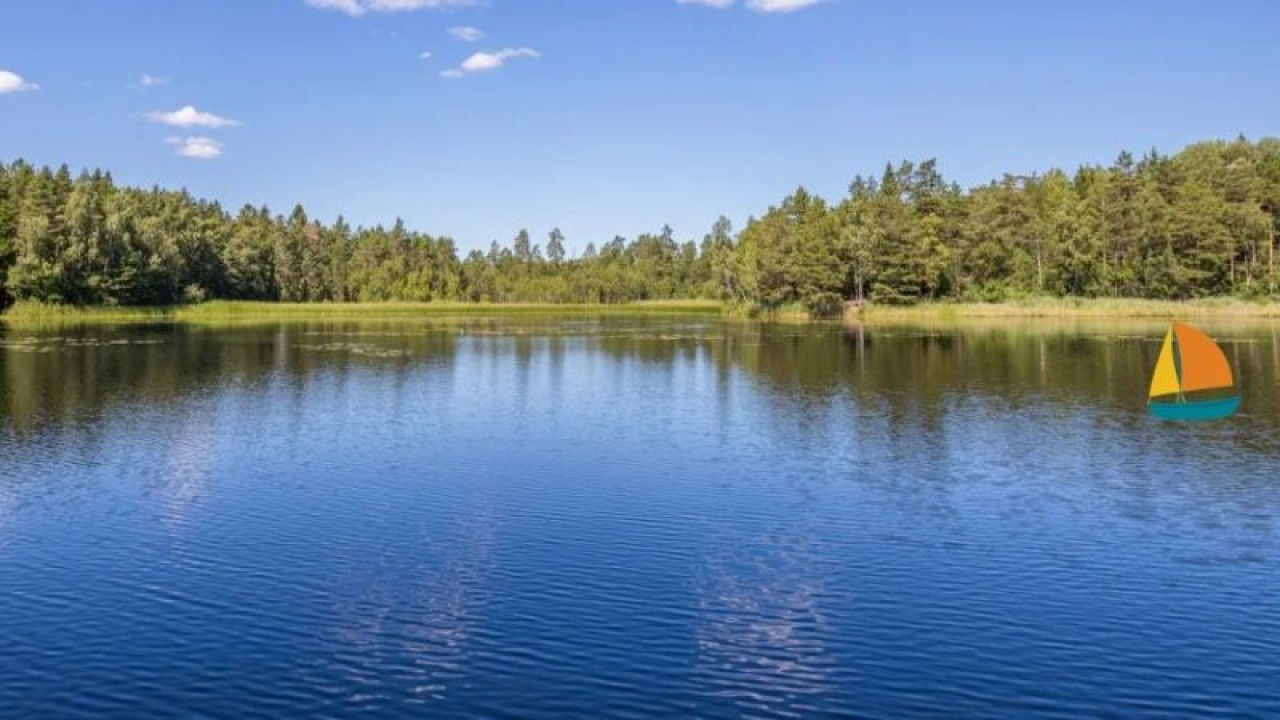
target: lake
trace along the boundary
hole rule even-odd
[[[708,317],[575,315],[214,326],[156,325],[0,329],[0,714],[13,717],[210,716],[877,718],[1280,717],[1280,324],[1204,321],[1230,358],[1245,398],[1239,415],[1214,424],[1161,424],[1146,413],[1146,391],[1165,328],[1160,322],[991,321],[939,327],[756,324]]]

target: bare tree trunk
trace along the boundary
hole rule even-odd
[[[1253,275],[1257,262],[1257,243],[1255,238],[1250,244],[1251,254],[1248,272],[1247,273],[1247,284],[1252,285],[1253,281]]]
[[[1268,290],[1269,294],[1274,294],[1275,290],[1274,259],[1275,233],[1275,223],[1272,219],[1269,225],[1268,258]]]
[[[1044,283],[1042,250],[1041,246],[1037,244],[1036,256],[1037,272],[1037,291],[1042,293]]]

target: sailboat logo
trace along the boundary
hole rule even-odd
[[[1231,368],[1223,351],[1211,338],[1188,324],[1174,321],[1167,333],[1151,381],[1148,407],[1155,417],[1165,420],[1212,420],[1230,417],[1238,408],[1242,399],[1235,390]]]

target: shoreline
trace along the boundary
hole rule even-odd
[[[1280,319],[1280,302],[1219,298],[1183,301],[1131,299],[1066,299],[1042,298],[998,303],[966,303],[930,302],[907,306],[869,305],[846,311],[842,318],[814,318],[792,307],[751,315],[735,305],[713,300],[671,300],[608,304],[504,303],[437,302],[297,303],[249,301],[213,301],[197,305],[168,307],[79,307],[20,302],[0,315],[0,324],[19,326],[40,324],[197,323],[350,320],[389,320],[454,316],[473,317],[524,315],[709,315],[766,322],[872,324],[964,322],[970,320],[1096,319],[1101,320],[1144,319],[1166,319],[1174,317]]]
[[[445,302],[294,303],[251,301],[212,301],[196,305],[165,307],[82,307],[27,303],[16,304],[0,315],[0,324],[27,325],[49,323],[123,324],[134,323],[194,323],[350,320],[389,320],[457,316],[554,315],[721,314],[727,306],[716,301],[678,300],[674,301],[645,301],[622,304],[489,303]]]
[[[1097,319],[1102,320],[1145,319],[1166,319],[1178,317],[1247,318],[1259,319],[1280,318],[1280,301],[1253,301],[1234,298],[1212,298],[1177,301],[1138,299],[1037,298],[999,303],[958,303],[934,302],[908,306],[885,306],[867,305],[860,309],[846,312],[844,321],[856,323],[880,323],[928,321],[945,322],[971,320],[1016,319]]]

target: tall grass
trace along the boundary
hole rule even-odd
[[[316,318],[365,318],[455,315],[482,315],[600,313],[712,313],[721,311],[721,304],[715,301],[652,301],[613,305],[533,303],[518,303],[502,304],[455,302],[303,303],[241,302],[217,301],[179,308],[173,313],[177,320],[211,320]]]
[[[153,308],[119,307],[79,307],[22,301],[9,308],[0,320],[12,325],[136,323],[161,322],[221,323],[382,319],[411,319],[417,317],[606,314],[715,314],[738,318],[753,317],[772,322],[807,322],[811,318],[801,305],[787,305],[762,314],[745,307],[706,300],[662,300],[613,305],[532,303],[497,304],[456,302],[297,303],[213,301],[195,305]],[[969,319],[1223,317],[1280,318],[1280,302],[1221,298],[1186,301],[1121,299],[1036,298],[995,303],[962,303],[934,302],[908,306],[867,305],[844,315],[847,322],[893,323],[898,322],[957,322]]]
[[[997,303],[958,303],[934,302],[908,306],[889,306],[869,304],[857,311],[850,312],[847,319],[863,322],[933,321],[946,322],[974,318],[1155,318],[1217,316],[1280,318],[1280,303],[1272,301],[1253,301],[1235,298],[1212,298],[1182,301],[1110,298],[1034,298]]]
[[[93,323],[177,322],[209,323],[268,321],[307,321],[337,319],[384,319],[458,315],[650,314],[686,313],[721,313],[724,305],[715,301],[693,300],[649,301],[615,305],[528,303],[497,304],[454,302],[416,303],[412,302],[358,303],[299,303],[212,301],[196,305],[156,308],[79,307],[20,301],[3,315],[4,322],[17,325]]]
[[[18,301],[3,314],[3,321],[28,324],[81,322],[88,323],[123,323],[157,321],[171,319],[174,312],[172,308],[152,307],[116,307],[102,306],[84,307],[44,303],[33,301]]]

